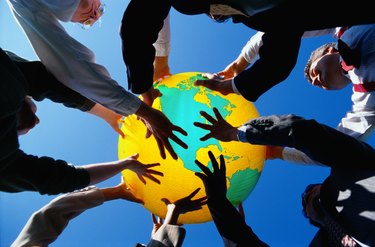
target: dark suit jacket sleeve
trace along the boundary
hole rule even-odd
[[[284,28],[279,28],[282,30],[276,29],[265,32],[262,38],[263,44],[259,50],[259,59],[250,67],[234,78],[234,82],[236,87],[243,97],[252,102],[254,102],[264,93],[287,78],[294,67],[296,63],[301,40],[303,33],[295,30],[287,30]]]
[[[82,111],[87,111],[91,109],[96,103],[88,99],[77,92],[69,88],[63,84],[39,61],[29,61],[22,58],[13,53],[7,51],[7,54],[9,57],[22,73],[26,80],[28,85],[28,90],[27,94],[31,96],[35,101],[41,101],[47,98],[54,102],[63,104],[67,107],[78,109]]]
[[[145,92],[152,87],[153,81],[153,63],[155,56],[155,49],[153,44],[157,39],[159,31],[162,29],[164,21],[168,14],[171,7],[171,4],[169,0],[160,0],[156,1],[144,0],[131,0],[124,13],[121,26],[120,33],[122,44],[122,52],[127,74],[129,90],[136,94],[140,94]]]
[[[0,191],[10,192],[37,191],[41,194],[47,194],[52,195],[69,192],[86,187],[90,182],[90,176],[86,169],[79,166],[74,166],[63,160],[55,159],[45,156],[40,157],[24,153],[22,150],[18,149],[13,154],[2,160],[0,160]]]
[[[214,222],[219,232],[223,239],[225,247],[232,247],[265,246],[269,246],[261,241],[248,225],[246,223],[244,219],[239,213],[236,208],[232,205],[228,199],[222,200],[216,200],[209,198],[208,201],[208,207]]]
[[[306,120],[300,117],[293,115],[283,115],[279,116],[273,115],[274,116],[262,117],[250,121],[246,125],[246,136],[248,141],[253,144],[282,146],[286,146],[295,148],[305,153],[312,159],[331,167],[366,168],[374,169],[373,162],[375,158],[375,150],[367,144],[326,125],[321,124],[314,120]]]

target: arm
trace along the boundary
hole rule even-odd
[[[294,67],[298,57],[298,53],[303,32],[299,31],[291,30],[284,31],[286,29],[278,30],[276,28],[263,34],[262,38],[263,44],[259,51],[259,59],[250,67],[244,70],[232,79],[226,79],[222,80],[217,78],[205,80],[196,80],[194,83],[195,86],[204,86],[214,91],[220,92],[221,94],[225,95],[233,93],[239,94],[249,101],[254,102],[264,93],[287,78]],[[287,39],[285,37],[285,32],[288,32]],[[283,59],[275,59],[276,57]]]
[[[254,35],[253,35],[242,49],[237,59],[230,64],[222,71],[217,74],[224,76],[225,79],[230,78],[236,76],[248,67],[252,63],[259,58],[259,49],[263,44],[262,37],[264,33],[259,31]],[[335,38],[336,29],[323,29],[321,30],[311,31],[307,31],[303,33],[303,38],[320,36],[330,34]]]
[[[101,205],[105,199],[100,189],[94,187],[90,187],[83,190],[62,195],[54,199],[49,203],[34,213],[29,219],[16,239],[12,244],[11,247],[22,246],[47,246],[55,241],[67,226],[70,221],[88,209]]]
[[[158,79],[164,77],[162,76],[170,75],[168,60],[170,49],[171,44],[170,43],[171,38],[170,35],[170,16],[168,13],[168,15],[164,20],[163,24],[163,28],[159,32],[157,41],[153,44],[156,50],[154,64],[154,68],[153,81],[156,81]]]
[[[124,159],[116,161],[111,162],[99,163],[81,166],[88,172],[90,176],[90,185],[96,184],[105,180],[117,174],[125,169],[129,169],[137,173],[139,179],[144,183],[146,183],[143,177],[144,176],[150,179],[155,182],[159,183],[161,182],[152,175],[157,175],[162,176],[162,173],[149,168],[160,165],[157,163],[144,165],[137,160],[140,155],[136,154]]]
[[[27,81],[27,85],[29,86],[29,95],[33,97],[34,100],[41,101],[47,98],[54,102],[63,104],[67,107],[78,109],[82,111],[90,113],[99,117],[106,121],[113,129],[123,137],[125,136],[119,127],[119,122],[122,116],[90,100],[73,90],[67,87],[53,76],[40,61],[29,61],[19,57],[15,54],[7,51],[7,54],[22,72]]]
[[[201,179],[205,187],[208,200],[206,201],[215,224],[219,232],[223,239],[225,246],[269,246],[261,241],[247,224],[242,216],[226,197],[227,190],[226,171],[225,161],[224,160],[223,155],[220,155],[220,167],[213,154],[210,150],[208,153],[213,167],[213,172],[199,161],[197,159],[195,162],[202,171],[202,173],[195,173],[195,175]]]
[[[79,1],[72,0],[63,2],[57,1],[52,2],[44,0],[39,1],[46,7],[42,8],[34,1],[20,1],[10,0],[9,3],[13,11],[15,17],[27,36],[33,48],[41,61],[54,76],[65,85],[93,101],[98,103],[124,116],[132,114],[139,108],[140,102],[139,98],[128,92],[109,76],[107,69],[100,65],[95,63],[95,56],[93,52],[73,38],[68,34],[58,20],[69,20],[69,13],[73,15]]]
[[[154,71],[153,74],[153,82],[160,80],[167,76],[171,75],[169,65],[170,40],[170,19],[168,14],[164,21],[163,27],[159,32],[157,41],[153,44],[155,48],[156,52],[153,64]],[[161,94],[160,91],[155,89],[152,85],[146,92],[142,93],[142,100],[148,105],[152,106],[154,99],[162,95]]]
[[[251,67],[245,70],[233,79],[234,85],[237,88],[233,91],[238,91],[245,98],[250,101],[255,102],[262,94],[287,78],[294,67],[297,60],[301,39],[303,33],[287,30],[274,30],[271,32],[264,33],[262,37],[263,44],[259,51],[259,59],[255,61]],[[287,38],[285,38],[285,32],[288,32]],[[279,58],[281,59],[275,59],[275,57]]]
[[[203,141],[211,138],[215,138],[222,141],[241,141],[259,145],[264,145],[288,147],[295,148],[305,153],[309,158],[325,165],[333,167],[339,165],[340,167],[351,166],[373,168],[371,162],[375,156],[375,150],[369,145],[328,126],[318,123],[314,120],[305,120],[304,118],[290,114],[288,115],[274,115],[266,117],[261,117],[251,120],[244,125],[238,128],[232,126],[224,120],[216,108],[214,108],[216,119],[204,112],[200,114],[207,119],[212,125],[195,122],[193,125],[211,131],[199,140]]]
[[[155,57],[155,48],[153,45],[157,40],[159,31],[162,29],[165,19],[168,15],[171,6],[169,0],[155,1],[140,0],[134,1],[131,0],[125,11],[123,17],[120,30],[121,34],[123,59],[127,70],[129,88],[133,93],[142,94],[151,88],[153,83],[153,73],[154,71],[153,64]],[[139,21],[141,13],[142,17],[142,22]]]
[[[201,210],[202,206],[206,204],[206,197],[202,197],[197,199],[192,198],[199,192],[200,188],[198,188],[191,193],[187,196],[183,198],[179,199],[172,203],[166,198],[162,198],[162,201],[167,205],[167,211],[165,219],[163,223],[160,217],[158,222],[155,216],[156,215],[152,215],[154,226],[152,233],[152,238],[150,242],[147,246],[161,246],[160,243],[162,243],[162,246],[169,246],[178,247],[182,246],[186,231],[183,227],[178,224],[178,218],[180,214],[183,214],[197,210]]]
[[[297,116],[291,115],[283,115],[281,116],[272,116],[260,118],[250,121],[246,126],[246,137],[249,142],[253,144],[270,145],[275,145],[293,147],[307,154],[310,158],[328,166],[335,167],[353,167],[353,165],[358,168],[362,167],[369,168],[373,168],[371,161],[375,156],[375,150],[367,144],[323,124],[319,124],[314,120],[306,120]],[[268,126],[260,124],[262,122],[267,122]]]

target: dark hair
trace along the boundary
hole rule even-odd
[[[307,203],[306,198],[307,195],[310,194],[313,189],[314,188],[319,185],[322,185],[318,183],[314,183],[316,184],[310,184],[307,186],[306,187],[304,191],[301,195],[302,207],[302,212],[303,216],[309,220],[310,224],[311,224],[317,227],[321,227],[321,225],[317,222],[313,220],[309,217],[308,216],[306,210]],[[320,207],[317,207],[317,211],[319,208]],[[316,198],[317,200],[319,199],[317,198]],[[314,201],[313,203],[315,204]]]
[[[331,47],[335,48],[336,46],[336,42],[331,42],[323,45],[313,51],[308,59],[304,69],[304,75],[307,80],[311,83],[312,83],[312,79],[309,74],[311,66],[312,63],[326,54]]]

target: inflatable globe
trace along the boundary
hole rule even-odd
[[[193,86],[194,81],[198,79],[204,79],[199,72],[187,72],[173,75],[155,83],[154,87],[161,91],[162,96],[155,100],[152,107],[160,110],[170,119],[172,123],[181,127],[188,132],[188,137],[177,132],[173,132],[188,145],[188,149],[184,149],[171,140],[171,144],[178,156],[178,160],[174,160],[166,150],[166,159],[161,158],[157,144],[153,136],[145,139],[146,127],[135,115],[126,117],[121,127],[126,136],[123,140],[120,136],[118,146],[118,152],[119,160],[139,152],[139,161],[145,164],[154,163],[161,163],[154,169],[164,173],[164,177],[156,176],[162,182],[159,184],[147,179],[147,183],[143,184],[133,172],[126,170],[122,172],[123,178],[136,197],[143,199],[145,208],[152,213],[164,218],[166,214],[166,206],[160,198],[167,198],[172,202],[188,195],[197,188],[202,188],[194,198],[199,198],[205,196],[205,190],[202,182],[193,172],[201,172],[194,161],[197,159],[211,168],[211,162],[207,154],[210,149],[217,158],[222,154],[225,158],[227,169],[227,196],[231,203],[236,206],[247,198],[255,186],[260,176],[265,161],[265,147],[242,142],[222,142],[212,138],[203,142],[198,139],[209,132],[193,125],[194,121],[203,122],[207,120],[199,115],[202,110],[213,116],[213,107],[217,108],[225,119],[234,126],[240,126],[248,120],[260,116],[252,103],[235,94],[231,94],[226,96],[203,87]],[[200,210],[180,215],[179,223],[187,224],[208,222],[212,219],[206,205]]]

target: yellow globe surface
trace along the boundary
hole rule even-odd
[[[198,79],[204,79],[199,72],[187,72],[173,75],[158,82],[154,86],[161,91],[162,95],[154,101],[153,108],[159,109],[170,119],[172,123],[181,127],[187,132],[189,136],[184,136],[178,132],[174,133],[188,145],[188,149],[184,149],[172,141],[170,141],[179,158],[175,161],[166,150],[167,156],[165,160],[161,158],[157,144],[153,136],[147,139],[145,137],[147,127],[134,115],[126,117],[121,127],[126,136],[124,139],[119,136],[118,149],[119,160],[139,152],[139,161],[145,164],[152,163],[161,163],[154,169],[163,172],[163,177],[157,176],[162,184],[158,184],[148,179],[145,186],[133,172],[126,170],[122,172],[125,181],[136,197],[143,199],[145,203],[144,207],[149,211],[164,218],[166,214],[166,206],[160,198],[167,198],[172,202],[188,195],[197,188],[202,188],[194,198],[205,197],[205,190],[202,181],[193,174],[201,171],[193,161],[197,159],[211,168],[211,162],[207,154],[210,149],[217,158],[222,153],[225,158],[227,169],[227,196],[231,203],[236,206],[247,198],[257,183],[264,165],[265,155],[265,147],[247,143],[233,142],[222,142],[212,138],[203,142],[198,139],[209,132],[194,126],[192,122],[206,122],[205,118],[200,116],[200,111],[205,111],[211,115],[213,114],[212,108],[216,107],[224,118],[233,126],[240,126],[248,120],[260,116],[252,103],[245,100],[242,96],[231,94],[226,96],[203,87],[194,86],[193,82]],[[185,224],[206,222],[212,220],[208,209],[206,205],[200,210],[180,215],[179,222]]]

